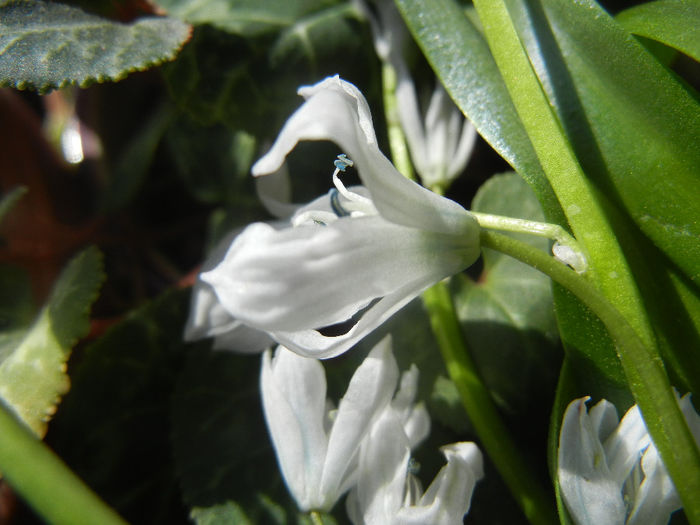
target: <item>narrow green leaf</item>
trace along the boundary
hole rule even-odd
[[[490,50],[482,34],[469,19],[463,10],[452,0],[434,0],[428,3],[417,0],[395,0],[411,32],[436,73],[454,101],[475,126],[479,133],[534,189],[550,221],[565,224],[558,202],[543,172],[529,138],[518,116]]]
[[[89,248],[71,260],[56,283],[49,299],[32,326],[25,332],[14,349],[5,349],[7,355],[0,365],[0,395],[36,434],[43,436],[46,431],[46,424],[54,413],[62,395],[68,391],[69,381],[66,371],[66,362],[73,346],[78,339],[86,334],[89,328],[89,309],[96,296],[103,279],[101,253],[95,248]]]
[[[630,8],[618,14],[615,19],[631,33],[660,42],[686,54],[700,62],[700,37],[697,32],[700,25],[700,3],[696,0],[658,0]]]
[[[122,24],[89,14],[71,6],[38,0],[12,0],[0,5],[0,86],[10,86],[22,89],[31,88],[42,92],[72,84],[84,87],[94,81],[119,80],[131,72],[144,69],[172,59],[190,36],[190,27],[179,20],[165,18],[144,18],[130,24]]]
[[[264,2],[257,0],[239,0],[235,2],[228,0],[157,0],[156,3],[170,15],[195,25],[209,24],[226,31],[244,36],[254,36],[262,33],[276,31],[289,26],[301,16],[324,7],[337,3],[337,0],[268,0]]]

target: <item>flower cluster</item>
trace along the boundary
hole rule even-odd
[[[565,412],[560,434],[558,457],[558,479],[566,506],[577,524],[612,525],[662,525],[668,523],[671,514],[682,506],[670,477],[649,435],[637,405],[631,406],[620,422],[614,405],[603,399],[588,411],[585,405],[589,398],[585,397],[572,401]],[[696,442],[700,445],[700,417],[692,406],[690,395],[686,394],[678,402]]]
[[[428,414],[422,404],[414,404],[419,373],[415,366],[402,374],[399,388],[399,370],[392,353],[390,338],[384,338],[369,354],[355,372],[337,408],[326,397],[326,378],[321,363],[315,359],[302,357],[280,346],[273,356],[269,350],[264,353],[261,377],[261,389],[266,420],[285,482],[300,509],[329,511],[345,492],[352,491],[348,501],[348,512],[353,522],[359,524],[423,523],[446,524],[459,523],[467,511],[475,484],[483,475],[481,454],[473,443],[456,443],[443,448],[448,462],[424,495],[409,470],[410,451],[428,435],[430,423]]]

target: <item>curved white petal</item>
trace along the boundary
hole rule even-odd
[[[671,479],[661,459],[655,446],[650,445],[642,456],[641,467],[644,474],[644,479],[636,491],[634,497],[634,506],[631,510],[626,525],[664,525],[668,523],[673,512],[681,508],[682,504]]]
[[[320,499],[319,488],[327,444],[327,438],[323,427],[326,402],[326,382],[324,370],[318,361],[300,356],[279,346],[273,359],[269,350],[264,353],[261,374],[261,391],[265,418],[284,479],[300,510],[315,508],[315,503]]]
[[[327,499],[326,504],[332,504],[355,480],[359,449],[363,439],[370,430],[372,424],[378,415],[387,407],[396,388],[399,375],[398,367],[391,350],[391,337],[385,337],[374,348],[354,373],[347,390],[340,402],[334,423],[328,439],[328,447],[321,480],[321,492]]]
[[[410,447],[407,439],[402,430],[402,424],[396,412],[392,410],[385,410],[373,426],[362,447],[357,485],[348,504],[355,507],[350,513],[354,523],[368,525],[385,525],[393,523],[397,511],[403,506],[407,472],[410,455]]]
[[[189,313],[184,332],[184,340],[191,341],[205,338],[214,337],[214,349],[231,350],[244,353],[254,353],[261,352],[273,344],[272,338],[265,332],[247,326],[232,316],[219,301],[211,285],[198,278],[192,288]],[[240,233],[241,229],[236,229],[227,234],[214,248],[202,266],[203,271],[211,270],[217,266],[223,259],[233,239]]]
[[[202,279],[212,285],[219,299],[230,315],[253,327],[275,334],[323,327],[344,321],[375,299],[401,292],[408,283],[421,283],[417,293],[423,288],[463,269],[476,257],[476,251],[461,239],[394,225],[377,216],[355,218],[344,217],[326,226],[312,225],[276,230],[265,223],[256,223],[249,226],[236,238],[223,261],[212,271],[202,274]],[[315,348],[309,348],[309,355],[316,355]],[[293,351],[301,345],[291,344]]]
[[[558,478],[563,498],[572,517],[580,525],[586,524],[595,525],[623,525],[625,520],[625,507],[621,491],[622,485],[614,480],[606,463],[605,452],[599,436],[599,424],[604,418],[597,417],[594,421],[588,414],[585,403],[590,398],[584,397],[571,402],[565,412],[560,433],[558,456]]]
[[[355,163],[362,181],[369,191],[378,212],[388,220],[397,224],[433,231],[470,237],[471,242],[478,243],[478,226],[476,220],[462,207],[453,201],[439,196],[402,176],[378,148],[368,105],[360,91],[352,84],[342,80],[336,75],[311,86],[299,88],[299,93],[308,99],[286,122],[271,150],[254,165],[252,171],[255,176],[276,172],[290,151],[300,140],[330,140],[336,142]]]
[[[453,525],[462,523],[463,517],[469,510],[472,495],[476,484],[483,476],[483,459],[481,453],[476,445],[470,442],[460,442],[441,447],[448,461],[447,465],[442,468],[424,494],[415,505],[404,507],[399,510],[393,523],[405,525],[418,525],[430,523],[432,525]]]
[[[634,467],[639,461],[643,452],[650,443],[650,438],[638,407],[634,405],[625,414],[617,427],[604,442],[604,446],[607,464],[613,480],[621,487],[624,482]]]
[[[402,374],[399,388],[391,403],[391,407],[397,414],[402,423],[404,431],[408,439],[412,451],[417,446],[429,435],[430,429],[430,417],[423,403],[414,404],[417,393],[419,372],[415,365],[411,365],[410,369]]]

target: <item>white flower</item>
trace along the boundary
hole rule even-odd
[[[425,493],[421,491],[418,481],[410,472],[410,439],[403,430],[398,412],[388,407],[381,415],[361,445],[358,480],[347,500],[348,515],[355,525],[460,525],[469,508],[472,494],[477,481],[483,477],[483,462],[481,454],[475,444],[463,442],[451,444],[441,448],[448,462],[440,471]]]
[[[403,55],[403,47],[406,40],[406,27],[393,1],[389,0],[380,0],[376,2],[376,15],[364,0],[355,0],[358,6],[370,23],[377,55],[392,66],[396,73],[397,79],[396,94],[398,115],[414,165],[424,185],[428,187],[447,187],[464,169],[469,159],[476,140],[476,130],[452,101],[438,80],[425,113],[421,112],[415,85]]]
[[[253,166],[253,174],[258,176],[276,172],[283,165],[286,156],[300,140],[330,140],[336,142],[354,162],[365,188],[349,191],[334,177],[338,191],[317,200],[298,212],[291,222],[296,226],[277,230],[263,222],[250,225],[235,239],[222,262],[213,270],[203,274],[202,279],[213,287],[220,302],[232,317],[250,327],[265,331],[280,344],[302,355],[325,358],[341,354],[382,323],[427,287],[468,267],[479,255],[479,227],[472,215],[455,202],[439,196],[403,177],[378,148],[367,101],[355,86],[335,76],[299,91],[307,100],[287,121],[271,150]],[[318,329],[350,320],[359,311],[360,317],[344,335],[326,336]]]
[[[630,408],[618,425],[617,411],[611,403],[603,399],[588,412],[585,404],[589,397],[573,400],[565,412],[560,435],[558,458],[558,476],[562,496],[571,515],[577,524],[606,525],[660,525],[668,523],[671,513],[682,507],[674,486],[648,433],[637,405]],[[700,442],[700,418],[692,406],[689,393],[678,401],[696,441]]]
[[[392,401],[399,377],[398,367],[391,351],[391,340],[387,337],[374,348],[355,372],[337,410],[333,410],[326,398],[326,380],[322,365],[315,359],[302,357],[279,346],[273,358],[269,350],[264,354],[261,376],[261,389],[265,417],[275,449],[282,474],[289,490],[301,510],[330,510],[341,496],[356,482],[359,447],[378,415],[388,406],[393,406],[405,426],[401,433],[410,433],[414,442],[422,440],[428,432],[429,419],[422,405],[413,405],[417,375],[414,368],[402,377],[401,387]]]

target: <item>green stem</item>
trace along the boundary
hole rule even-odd
[[[523,459],[525,456],[513,440],[504,424],[487,388],[481,379],[467,348],[448,288],[444,282],[440,282],[423,293],[423,299],[432,328],[442,353],[445,364],[450,377],[457,387],[465,409],[487,454],[494,464],[529,521],[534,524],[548,524],[558,522],[550,493],[537,483],[537,479]]]
[[[513,257],[548,275],[551,279],[565,287],[573,293],[602,320],[615,344],[618,356],[625,372],[629,386],[641,411],[649,432],[672,478],[683,503],[687,517],[692,524],[700,524],[700,500],[697,496],[700,492],[700,453],[676,400],[676,396],[667,376],[661,360],[658,355],[642,341],[637,332],[622,315],[594,285],[545,253],[525,243],[497,233],[481,231],[481,245]]]
[[[398,171],[411,180],[415,180],[414,172],[407,145],[398,114],[397,101],[395,94],[397,82],[397,77],[393,66],[387,63],[382,63],[382,86],[385,117],[387,122],[387,130],[392,159]]]
[[[444,283],[439,283],[423,293],[423,301],[449,374],[458,389],[464,407],[483,446],[530,522],[544,525],[556,522],[556,514],[549,493],[535,482],[536,478],[522,459],[525,455],[519,453],[494,404],[489,392],[481,379],[471,358],[458,321],[450,295]],[[402,129],[397,115],[395,94],[396,76],[390,64],[383,64],[383,91],[386,116],[389,127],[390,146],[394,165],[404,175],[413,178],[413,170]]]
[[[90,525],[98,523],[102,525],[122,525],[126,523],[79,479],[49,448],[25,427],[5,404],[0,401],[0,470],[12,487],[49,523],[60,525]]]
[[[527,132],[540,162],[575,235],[583,250],[589,263],[588,276],[595,281],[603,293],[625,317],[647,346],[654,346],[654,336],[640,295],[625,257],[603,209],[600,197],[586,176],[530,62],[528,55],[521,42],[504,0],[475,0],[474,4],[484,28],[484,33],[518,114]]]

